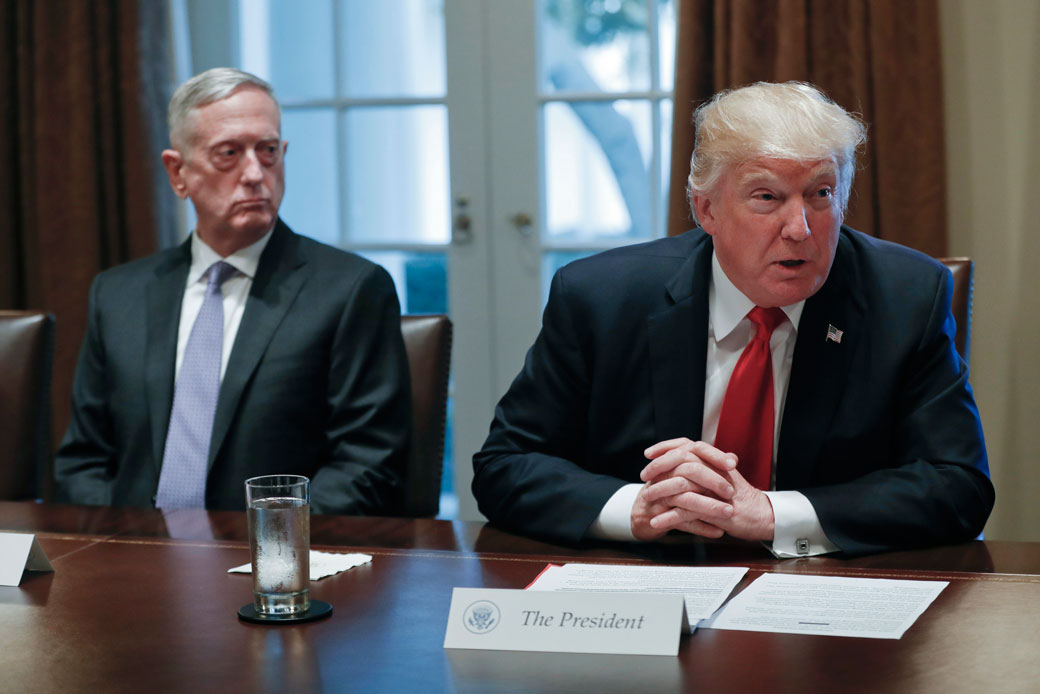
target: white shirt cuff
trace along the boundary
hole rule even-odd
[[[636,541],[631,529],[631,515],[637,496],[643,485],[639,484],[626,484],[616,491],[606,503],[597,518],[589,527],[586,534],[589,538],[623,541]]]
[[[788,558],[812,556],[839,551],[839,547],[830,542],[823,530],[818,517],[810,501],[802,493],[795,491],[765,492],[773,508],[774,518],[774,538],[772,543],[763,543],[777,558]]]

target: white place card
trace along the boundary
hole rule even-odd
[[[7,586],[18,586],[20,582],[24,571],[54,572],[54,570],[46,555],[33,534],[12,533],[0,533],[0,585]]]
[[[562,566],[550,565],[528,586],[528,590],[599,592],[679,593],[683,595],[688,621],[686,632],[692,633],[700,620],[710,617],[723,603],[747,572],[748,567],[705,567],[608,565],[570,563]]]
[[[641,655],[677,655],[680,635],[686,620],[682,594],[622,593],[593,593],[465,588],[453,588],[452,599],[443,648]]]

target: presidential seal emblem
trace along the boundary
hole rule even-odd
[[[474,634],[485,634],[497,627],[500,621],[500,611],[496,604],[486,600],[480,600],[468,606],[462,615],[465,628]]]

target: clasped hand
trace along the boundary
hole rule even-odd
[[[774,518],[771,504],[765,494],[748,483],[737,470],[737,455],[720,450],[704,442],[681,438],[656,443],[643,453],[650,461],[639,476],[645,482],[632,509],[631,528],[636,538],[645,541],[657,539],[673,529],[711,538],[718,538],[725,534],[744,539],[759,540],[772,540]]]

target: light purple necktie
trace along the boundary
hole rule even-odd
[[[205,297],[186,345],[176,385],[155,504],[160,508],[201,508],[205,506],[205,490],[208,454],[220,383],[220,371],[223,348],[223,299],[221,284],[236,271],[233,266],[221,261],[213,264],[207,271],[208,279]]]

